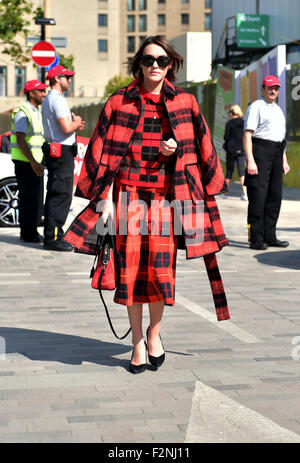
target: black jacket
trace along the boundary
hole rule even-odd
[[[223,146],[226,152],[235,153],[244,153],[243,143],[244,123],[244,119],[240,117],[231,119],[226,123],[225,130],[224,138],[225,142]]]

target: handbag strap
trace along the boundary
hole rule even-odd
[[[105,245],[102,249],[102,258],[101,256],[102,264],[102,270],[99,279],[99,284],[98,288],[100,297],[104,306],[107,318],[111,329],[114,335],[117,339],[122,340],[127,337],[130,332],[131,332],[131,327],[122,337],[118,336],[114,328],[109,314],[108,309],[103,297],[101,288],[101,284],[103,276],[105,272],[105,270],[110,258],[110,248],[114,249],[114,244],[112,239],[110,239],[110,241],[109,245]]]
[[[114,329],[113,325],[111,321],[107,306],[105,302],[102,294],[101,285],[101,281],[104,274],[106,265],[104,266],[103,267],[100,276],[99,283],[99,287],[98,289],[100,297],[104,306],[107,318],[111,329],[114,335],[117,339],[122,340],[127,337],[130,332],[131,332],[131,327],[122,337],[118,336]]]

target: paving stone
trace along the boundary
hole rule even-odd
[[[300,235],[291,224],[300,223],[299,192],[296,200],[283,200],[279,224],[279,235],[291,242],[287,250],[268,249],[265,253],[249,250],[247,240],[246,205],[239,200],[239,185],[233,182],[227,202],[217,198],[225,230],[231,244],[217,255],[228,299],[232,318],[229,323],[258,340],[254,343],[225,330],[226,322],[214,323],[207,317],[195,313],[178,302],[174,308],[165,308],[162,336],[166,352],[166,361],[158,371],[147,370],[143,375],[131,375],[127,370],[132,348],[130,338],[119,343],[111,333],[97,292],[90,287],[89,272],[93,258],[72,253],[45,253],[42,248],[21,245],[18,238],[19,229],[0,229],[0,240],[6,245],[0,247],[0,281],[15,279],[16,285],[0,284],[0,336],[4,335],[7,349],[4,361],[0,360],[0,442],[50,442],[86,443],[121,442],[184,443],[190,421],[196,382],[200,381],[219,393],[252,410],[300,436],[299,382],[300,342],[300,312],[299,273],[293,271],[299,264]],[[184,252],[178,251],[176,292],[216,317],[203,259],[186,260]],[[113,292],[107,292],[106,297],[118,332],[128,328],[126,309],[113,303]],[[144,308],[144,330],[149,324],[148,309]],[[218,431],[218,415],[216,411],[214,429]],[[299,356],[299,360],[293,360],[293,354]]]

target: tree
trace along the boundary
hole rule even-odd
[[[73,70],[74,68],[74,63],[73,65],[74,60],[74,56],[72,54],[67,56],[66,56],[61,53],[59,53],[59,64],[60,64],[65,67],[65,68],[69,70]]]
[[[103,99],[107,98],[113,93],[120,88],[124,87],[130,84],[130,82],[134,79],[128,76],[126,77],[120,74],[115,76],[109,80],[105,88]]]
[[[5,46],[3,53],[10,56],[15,63],[19,66],[21,66],[30,60],[29,54],[30,50],[25,48],[25,42],[26,38],[30,32],[29,27],[31,24],[29,18],[39,14],[39,9],[33,10],[33,4],[26,0],[1,0],[0,5],[0,44],[6,45]],[[24,40],[22,45],[22,41],[16,40],[16,36]]]

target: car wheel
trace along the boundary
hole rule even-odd
[[[15,177],[10,177],[0,181],[0,227],[15,227],[19,226],[19,220],[18,197],[19,191],[17,181]]]

